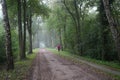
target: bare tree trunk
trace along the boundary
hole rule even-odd
[[[78,35],[78,42],[77,40],[78,46],[78,50],[80,54],[81,56],[82,54],[82,47],[81,42],[82,44],[80,37],[81,39],[81,35],[80,31],[81,33],[80,20],[80,15],[78,10],[77,1],[78,0],[74,0],[74,4],[76,15],[77,28],[79,29],[77,29]]]
[[[24,16],[24,32],[23,45],[23,55],[25,59],[26,57],[26,53],[25,55],[26,49],[26,0],[23,0],[23,4]]]
[[[30,14],[29,12],[28,23],[29,21],[28,25],[29,24],[28,28],[29,38],[29,54],[32,53],[32,16],[31,7],[30,10]]]
[[[63,51],[63,47],[62,40],[61,32],[61,28],[59,26],[59,37],[61,48],[62,52]]]
[[[64,47],[62,48],[66,49],[67,45],[66,38],[67,37],[66,32],[66,16],[65,18],[65,22],[63,30],[64,32]]]
[[[102,0],[99,0],[100,3],[98,8],[99,12],[99,16],[100,26],[100,31],[99,29],[101,38],[100,45],[101,43],[100,47],[101,45],[100,53],[99,57],[103,60],[104,60],[108,57],[106,56],[108,52],[109,51],[110,51],[109,41],[108,36],[109,38],[109,32],[110,32],[108,28],[110,27],[108,27],[109,25],[106,14],[105,13],[103,2]],[[105,30],[106,30],[106,31],[105,32]]]
[[[113,38],[115,42],[118,54],[118,58],[120,62],[120,33],[117,27],[117,24],[116,24],[114,19],[111,13],[110,9],[110,5],[109,0],[103,0],[103,2],[106,14],[110,27],[110,29],[112,33]]]
[[[14,63],[13,58],[12,49],[11,36],[10,26],[9,21],[7,10],[6,0],[2,0],[2,9],[3,13],[4,25],[6,36],[6,49],[7,63],[7,70],[14,69]]]
[[[18,27],[19,39],[19,49],[20,59],[24,59],[23,50],[23,42],[22,29],[22,21],[21,16],[22,18],[21,13],[21,0],[18,0]]]

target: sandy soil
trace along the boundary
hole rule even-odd
[[[113,77],[111,77],[98,70],[93,68],[94,67],[91,67],[88,65],[81,63],[78,64],[73,62],[69,60],[67,60],[56,55],[52,53],[45,50],[46,49],[41,49],[39,53],[37,55],[35,60],[34,60],[28,76],[27,75],[27,80],[115,80],[111,78]]]

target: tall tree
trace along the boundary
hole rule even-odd
[[[11,45],[12,47],[11,38],[11,34],[9,20],[8,16],[7,7],[6,0],[2,0],[2,8],[3,14],[4,24],[6,36],[6,49],[7,63],[7,70],[14,69],[14,65],[13,58],[12,49]]]
[[[108,40],[109,42],[108,37],[109,37],[108,34],[109,34],[108,23],[107,18],[105,13],[103,4],[102,0],[100,0],[99,9],[98,7],[99,11],[99,15],[100,25],[101,23],[100,28],[101,42],[101,47],[102,49],[100,53],[101,53],[101,59],[104,60],[105,59],[105,55],[106,55],[109,49],[109,47],[108,43],[109,45]]]
[[[29,9],[28,13],[29,11],[28,18],[28,27],[29,39],[29,53],[32,53],[32,14],[31,7],[30,5],[28,9]]]
[[[112,33],[113,38],[115,42],[116,47],[117,49],[119,62],[120,60],[120,33],[118,29],[118,26],[113,16],[112,15],[110,4],[110,2],[111,0],[103,0],[104,7],[107,18],[109,23],[110,29]],[[113,1],[115,0],[112,0]]]
[[[23,35],[22,30],[22,9],[21,11],[22,1],[21,0],[17,0],[18,4],[18,28],[19,42],[19,49],[20,59],[24,59],[25,58],[25,54],[23,52],[23,37],[22,33]]]
[[[24,16],[23,14],[24,18],[24,22],[23,20],[24,24],[24,34],[23,37],[24,35],[23,40],[23,54],[25,58],[27,56],[25,55],[26,49],[26,0],[23,0],[23,10],[24,14],[23,12]]]
[[[64,33],[63,44],[64,44],[63,49],[66,49],[67,48],[67,44],[66,37],[67,39],[66,30],[66,18],[67,18],[65,14],[64,19],[65,20],[64,23],[63,31]]]
[[[66,9],[71,16],[74,22],[76,30],[76,43],[78,54],[79,52],[81,56],[82,52],[82,46],[80,45],[81,43],[81,38],[80,40],[81,36],[81,32],[80,21],[80,16],[81,12],[80,14],[81,11],[80,10],[82,9],[79,9],[78,4],[80,5],[80,4],[79,0],[75,0],[67,1],[71,4],[70,5],[69,7],[66,0],[63,0],[63,3],[66,8]],[[79,7],[81,8],[81,6]],[[71,7],[72,7],[72,8],[71,9]],[[73,10],[74,10],[74,11],[73,12]]]

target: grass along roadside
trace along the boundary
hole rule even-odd
[[[33,54],[27,55],[27,59],[19,61],[16,61],[15,64],[15,69],[7,72],[5,69],[1,70],[0,73],[0,80],[24,80],[25,77],[30,67],[32,62],[35,57],[37,52],[38,52],[38,49],[34,49],[36,50],[33,50]]]
[[[112,62],[102,61],[89,58],[85,57],[83,57],[76,55],[70,53],[65,51],[58,52],[56,49],[46,49],[60,56],[68,59],[74,61],[72,62],[81,63],[79,59],[87,61],[93,63],[104,66],[107,68],[109,68],[115,70],[120,71],[120,64]],[[120,80],[120,76],[111,74],[112,73],[104,72],[111,76],[115,78],[115,80]]]

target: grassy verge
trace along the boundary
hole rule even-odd
[[[80,59],[94,63],[100,65],[107,67],[109,67],[111,69],[115,70],[120,71],[120,64],[116,62],[115,64],[115,62],[111,62],[98,60],[92,59],[87,57],[83,57],[76,55],[70,53],[65,51],[58,52],[57,50],[53,49],[47,49],[50,51],[54,53],[63,57],[68,58],[75,62],[79,63],[81,62],[77,60]],[[120,80],[120,76],[115,75],[108,73],[106,73],[113,77],[117,80]]]
[[[0,71],[0,80],[24,80],[26,73],[27,75],[28,70],[30,67],[32,62],[35,57],[38,50],[39,49],[35,49],[34,51],[33,49],[33,54],[27,55],[27,59],[20,61],[19,60],[15,62],[15,69],[11,71],[8,71],[8,72],[4,69]]]

